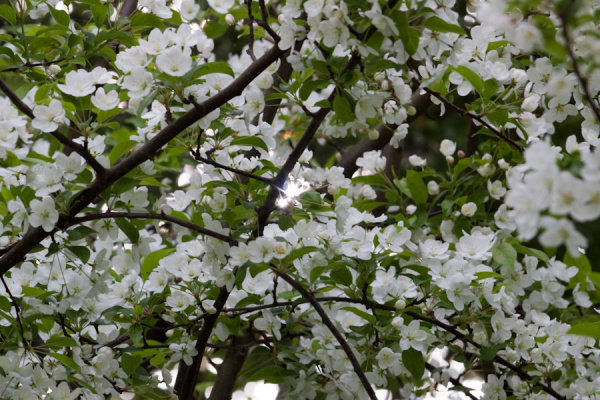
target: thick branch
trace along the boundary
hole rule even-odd
[[[72,224],[80,224],[89,221],[103,219],[125,218],[128,219],[147,219],[162,220],[170,222],[174,224],[179,225],[200,233],[229,243],[233,245],[237,244],[237,241],[233,238],[197,225],[193,223],[161,213],[162,214],[146,213],[114,212],[104,212],[106,213],[93,214],[71,219]],[[61,228],[66,229],[66,226]]]
[[[197,354],[193,359],[192,365],[188,366],[183,363],[179,363],[179,370],[175,386],[175,390],[178,395],[179,400],[193,400],[201,363],[203,358],[207,343],[211,336],[211,334],[218,317],[222,310],[227,300],[229,293],[225,287],[221,287],[219,295],[214,304],[215,312],[206,317],[195,346]]]
[[[275,272],[284,280],[288,283],[306,299],[308,300],[319,315],[322,321],[329,329],[340,344],[352,365],[355,372],[363,385],[371,400],[377,400],[375,393],[352,350],[342,335],[313,295],[290,276],[283,272],[274,269]]]
[[[70,148],[82,157],[94,170],[99,175],[104,174],[106,170],[83,146],[71,140],[57,131],[54,131],[49,133],[61,143]],[[16,107],[24,114],[33,120],[35,117],[31,108],[28,107],[6,83],[4,80],[0,79],[0,88]]]
[[[185,114],[159,132],[155,137],[150,140],[130,156],[107,171],[104,175],[100,175],[84,190],[75,197],[67,214],[60,217],[57,226],[62,226],[93,202],[105,190],[111,186],[119,179],[148,159],[152,158],[156,152],[187,128],[234,97],[239,96],[248,85],[252,81],[281,55],[281,50],[274,46],[236,78],[229,86]],[[40,227],[36,228],[30,228],[21,240],[11,245],[0,258],[0,276],[5,273],[24,258],[28,252],[50,234]]]
[[[243,365],[246,359],[250,346],[257,343],[250,334],[246,333],[245,335],[233,337],[231,346],[228,350],[218,370],[217,376],[211,392],[210,400],[230,400],[235,387],[237,376]]]

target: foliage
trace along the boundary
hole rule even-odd
[[[376,399],[375,390],[387,390],[395,398],[422,398],[446,386],[459,398],[477,398],[465,379],[477,373],[484,381],[482,399],[595,399],[600,395],[600,351],[598,343],[600,267],[595,263],[599,245],[595,230],[600,216],[599,90],[600,10],[594,0],[534,1],[375,0],[237,1],[96,0],[52,1],[10,0],[0,7],[0,208],[0,397],[4,399],[105,399],[133,392],[141,398],[203,398],[212,386],[211,399],[230,398],[235,387],[260,380],[281,385],[281,399]],[[206,364],[222,358],[217,374],[208,373]],[[432,355],[442,349],[447,356],[441,361]]]

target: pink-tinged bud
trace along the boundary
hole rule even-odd
[[[464,158],[465,156],[465,155],[464,151],[460,150],[457,153],[458,157],[460,158]]]
[[[231,14],[227,14],[225,18],[227,24],[231,26],[235,24],[236,22],[235,17]]]
[[[418,208],[414,205],[408,205],[406,208],[406,213],[409,215],[411,215],[415,213],[417,209]]]
[[[445,158],[448,164],[452,164],[454,161],[454,157],[452,156],[446,156]],[[459,150],[459,154],[460,156],[460,152]]]

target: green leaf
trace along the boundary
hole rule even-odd
[[[127,220],[123,218],[116,218],[115,221],[120,230],[123,231],[133,244],[138,243],[139,239],[139,233],[138,229],[134,226]]]
[[[450,67],[453,69],[465,78],[475,89],[478,93],[482,94],[484,90],[484,85],[483,81],[480,76],[465,66],[460,65],[457,67]]]
[[[349,311],[366,320],[371,324],[374,325],[376,324],[377,320],[375,316],[369,313],[359,309],[355,307],[351,307],[349,306],[347,307],[343,307],[340,309],[344,310]]]
[[[232,140],[231,145],[256,147],[264,150],[268,152],[268,148],[264,141],[260,138],[256,136],[237,136]]]
[[[57,360],[62,364],[81,373],[81,368],[74,360],[67,356],[63,354],[55,353],[49,353],[49,355]]]
[[[17,15],[15,10],[10,6],[5,4],[1,4],[3,5],[0,5],[0,17],[2,17],[8,21],[12,26],[16,25],[17,21]]]
[[[59,10],[54,8],[55,7],[48,7],[50,12],[58,24],[68,27],[69,27],[70,19],[69,15],[63,10]]]
[[[511,243],[512,246],[518,253],[535,257],[547,263],[551,262],[548,255],[541,250],[527,247],[519,243],[515,240],[512,240]]]
[[[419,172],[412,170],[408,170],[406,177],[406,181],[408,188],[410,191],[413,199],[417,205],[423,204],[427,201],[428,197],[428,193],[427,188],[421,177],[421,175]]]
[[[154,89],[145,97],[143,99],[140,103],[135,114],[139,117],[154,100],[156,98],[158,91],[157,89]]]
[[[404,366],[411,374],[415,380],[421,380],[423,376],[425,369],[425,362],[422,353],[412,348],[402,351],[402,361]]]
[[[352,275],[348,268],[344,266],[341,267],[331,272],[331,278],[337,283],[344,286],[351,286],[353,283]]]
[[[136,345],[141,344],[143,341],[143,329],[141,325],[136,323],[130,326],[129,330],[129,334],[131,339],[135,346]]]
[[[500,264],[508,267],[513,269],[517,258],[517,252],[514,247],[510,243],[505,242],[500,245],[492,250],[493,260]]]
[[[410,27],[408,19],[406,13],[396,10],[391,13],[391,18],[395,23],[398,29],[400,38],[404,46],[405,51],[411,56],[415,54],[418,48],[419,41],[420,37],[420,33]]]
[[[0,310],[7,312],[10,312],[11,308],[12,308],[11,303],[8,298],[2,295],[1,297],[0,295]]]
[[[583,322],[577,323],[571,326],[571,328],[568,333],[573,335],[577,335],[582,336],[591,337],[595,339],[600,339],[600,320],[595,322]]]
[[[156,178],[152,177],[145,177],[139,182],[139,186],[152,186],[159,187],[168,188],[168,186],[159,182]]]
[[[157,17],[156,15],[145,13],[137,13],[132,17],[131,22],[131,27],[152,27],[157,28],[163,31],[166,27],[161,18]]]
[[[490,361],[494,359],[498,352],[499,351],[499,347],[493,347],[491,348],[481,348],[480,350],[480,354],[483,360],[486,361]]]
[[[124,372],[129,376],[133,374],[140,365],[143,358],[141,354],[123,353],[121,357],[121,366]]]
[[[91,254],[89,248],[82,246],[68,246],[67,249],[71,251],[74,255],[78,257],[81,261],[84,264],[88,262]]]
[[[423,22],[423,26],[435,32],[444,33],[448,33],[448,32],[460,34],[467,34],[461,27],[457,25],[451,24],[438,17],[434,16],[429,18]]]
[[[228,63],[221,61],[212,62],[201,65],[199,69],[193,74],[192,79],[195,79],[202,76],[210,74],[218,73],[222,73],[234,77],[235,75],[232,69]]]
[[[574,266],[578,269],[578,273],[571,279],[571,283],[573,286],[579,283],[584,284],[589,276],[592,274],[592,270],[591,265],[586,255],[581,254],[579,258],[573,258],[568,251],[566,253],[563,262],[568,266]]]
[[[292,261],[296,259],[300,258],[305,255],[314,252],[319,252],[323,253],[324,252],[321,248],[313,246],[304,246],[306,247],[302,247],[292,250],[290,253],[286,258],[288,261]]]
[[[503,126],[508,122],[508,118],[509,114],[508,109],[504,108],[496,108],[492,111],[486,113],[486,116],[492,124],[498,127],[502,127]]]
[[[94,22],[98,28],[103,26],[109,11],[109,8],[107,4],[97,4],[99,5],[94,5],[90,7],[93,16]],[[149,14],[140,14],[143,15],[151,15]],[[139,13],[135,16],[140,15]]]
[[[130,150],[139,143],[133,140],[126,140],[117,144],[111,151],[109,155],[109,159],[112,165],[122,156]]]
[[[260,368],[256,373],[252,374],[248,380],[251,381],[257,381],[264,380],[265,383],[272,383],[274,384],[283,383],[287,381],[286,377],[290,376],[295,375],[295,372],[281,367],[276,365],[272,365],[264,368]]]
[[[27,297],[37,297],[44,298],[51,294],[53,292],[42,289],[35,287],[23,286],[22,289],[22,294]]]
[[[302,101],[306,101],[310,95],[312,93],[316,90],[326,87],[328,85],[328,81],[322,80],[306,80],[302,85],[299,91],[299,96]]]
[[[484,82],[484,87],[482,95],[485,99],[489,99],[490,98],[497,93],[498,90],[502,85],[494,79],[489,79]]]
[[[491,278],[504,278],[504,276],[500,274],[493,272],[485,271],[487,272],[481,272],[475,273],[475,275],[477,278],[477,280],[481,280]]]
[[[140,274],[141,274],[142,279],[146,280],[150,274],[158,265],[159,261],[170,254],[176,250],[173,248],[167,248],[165,249],[158,250],[149,254],[145,257],[142,265]]]
[[[41,86],[40,87],[36,92],[34,97],[36,102],[38,103],[42,101],[44,99],[48,98],[51,91],[54,85],[54,84],[50,83],[49,84],[45,84]]]
[[[218,20],[214,21],[211,20],[204,25],[203,30],[207,37],[214,39],[218,38],[224,34],[228,28],[228,24],[220,23]]]
[[[46,345],[52,349],[59,349],[65,347],[77,347],[78,345],[77,341],[71,337],[69,336],[55,336],[50,338],[46,341]]]
[[[98,123],[102,123],[115,116],[119,114],[124,112],[124,110],[118,107],[111,110],[99,110],[97,114],[97,121]]]
[[[333,101],[333,110],[341,122],[346,123],[354,121],[355,117],[354,112],[353,112],[347,99],[342,95],[336,95]]]

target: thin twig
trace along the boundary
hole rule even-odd
[[[247,8],[249,16],[249,43],[248,45],[249,47],[247,51],[253,61],[256,61],[256,57],[254,53],[254,47],[253,49],[254,43],[254,19],[252,11],[252,0],[245,0],[247,5]]]
[[[461,392],[463,393],[471,399],[474,400],[479,400],[470,392],[475,389],[473,389],[465,386],[457,379],[455,379],[451,377],[449,377],[449,382],[450,382],[455,386],[462,386],[466,388],[467,390]],[[425,365],[427,369],[431,372],[435,369],[437,368],[433,366],[433,365],[427,362],[426,361]]]
[[[26,349],[30,346],[25,338],[25,336],[24,329],[20,315],[21,313],[19,304],[17,303],[10,290],[6,282],[5,281],[3,276],[0,276],[1,282],[2,280],[3,285],[11,300],[12,304],[15,309],[16,313],[16,319],[20,329],[21,333],[21,338],[25,349]]]
[[[105,175],[106,169],[81,145],[73,141],[59,132],[58,131],[48,132],[64,145],[72,149],[84,159],[94,170],[99,176]],[[22,101],[12,89],[8,86],[4,80],[0,79],[0,88],[16,107],[24,114],[33,120],[35,117],[31,108]]]
[[[164,220],[187,228],[208,236],[233,244],[237,244],[237,240],[233,238],[197,225],[193,223],[161,213],[160,214],[150,213],[111,212],[104,212],[106,213],[90,214],[82,217],[72,218],[71,221],[75,224],[80,224],[89,221],[103,219],[125,218],[128,219],[147,219]]]
[[[269,33],[269,35],[276,41],[274,42],[279,42],[281,39],[279,35],[271,28],[268,22],[268,14],[264,0],[258,0],[259,2],[262,17],[262,21],[258,23]]]
[[[428,93],[432,95],[457,112],[462,116],[466,116],[472,119],[477,121],[487,128],[495,135],[501,139],[509,144],[520,152],[524,151],[523,147],[518,144],[493,126],[487,122],[480,116],[472,113],[456,105],[448,100],[438,92],[437,92],[426,87],[421,88]]]
[[[559,14],[562,25],[562,33],[565,40],[565,49],[566,49],[572,64],[574,72],[578,79],[583,90],[586,99],[595,116],[598,123],[600,123],[600,111],[590,92],[587,80],[583,75],[579,67],[577,57],[574,52],[574,48],[571,37],[568,31],[568,20],[571,9],[574,5],[574,1],[571,0],[565,9],[564,12]]]
[[[201,156],[198,152],[193,152],[192,154],[197,161],[200,161],[236,174],[242,176],[243,176],[263,182],[269,185],[273,185],[272,179],[253,174],[246,171],[241,170],[233,168],[217,162],[210,158],[206,158]]]

